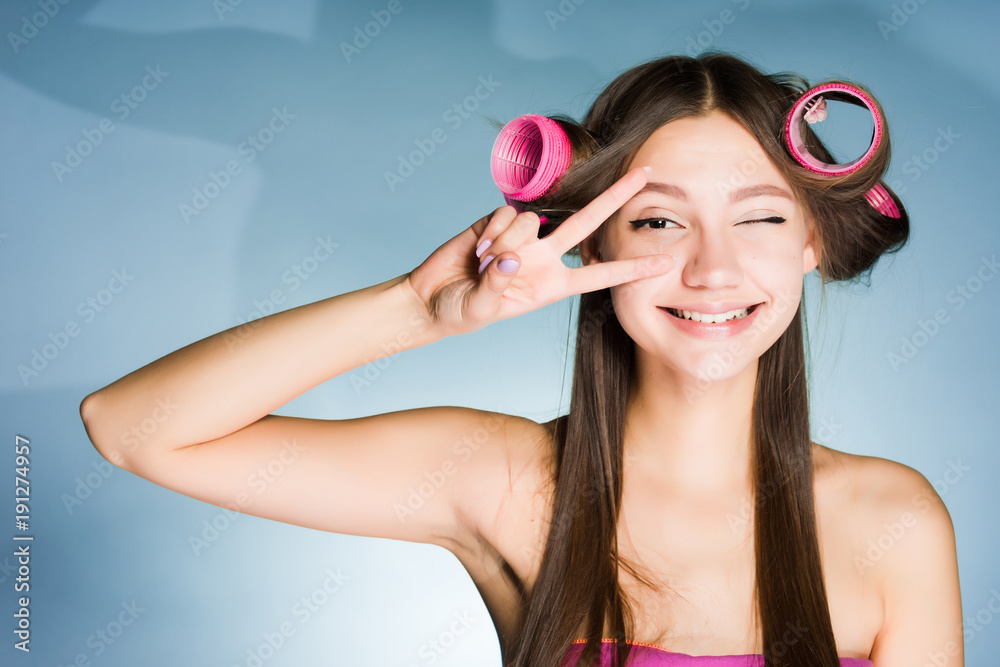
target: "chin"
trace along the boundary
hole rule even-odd
[[[675,333],[660,337],[653,343],[655,352],[655,356],[660,357],[666,365],[701,385],[714,382],[730,380],[750,370],[755,373],[758,360],[773,344],[779,335],[775,328],[752,329],[732,338],[716,340],[699,340],[680,333]]]
[[[755,364],[757,357],[747,355],[749,351],[745,348],[735,353],[724,347],[717,350],[700,353],[696,359],[689,359],[684,372],[692,378],[699,386],[732,379],[740,375],[747,370],[750,365]]]

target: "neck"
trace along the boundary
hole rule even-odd
[[[664,484],[675,494],[683,496],[747,495],[751,486],[750,461],[751,416],[757,369],[756,360],[734,377],[711,382],[699,381],[661,364],[636,346],[636,375],[627,410],[624,458],[625,466]]]

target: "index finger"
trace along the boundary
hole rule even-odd
[[[544,240],[552,239],[562,255],[591,233],[638,192],[647,183],[648,175],[644,167],[637,167],[630,170],[616,182],[585,206],[558,225]]]

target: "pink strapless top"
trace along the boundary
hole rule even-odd
[[[628,662],[628,667],[764,667],[764,657],[760,654],[727,655],[721,656],[696,656],[670,651],[654,645],[641,642],[628,642],[633,645]],[[574,640],[563,661],[561,667],[575,667],[585,645],[585,639]],[[610,667],[614,644],[614,639],[602,639],[600,667]],[[841,657],[839,660],[842,667],[875,667],[869,659]]]

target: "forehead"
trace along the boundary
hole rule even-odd
[[[721,112],[715,111],[703,116],[682,118],[665,124],[652,133],[641,146],[632,161],[630,167],[650,165],[660,174],[699,176],[712,171],[716,176],[738,170],[745,174],[753,172],[760,176],[774,177],[780,182],[785,181],[771,163],[753,135],[739,123]]]

